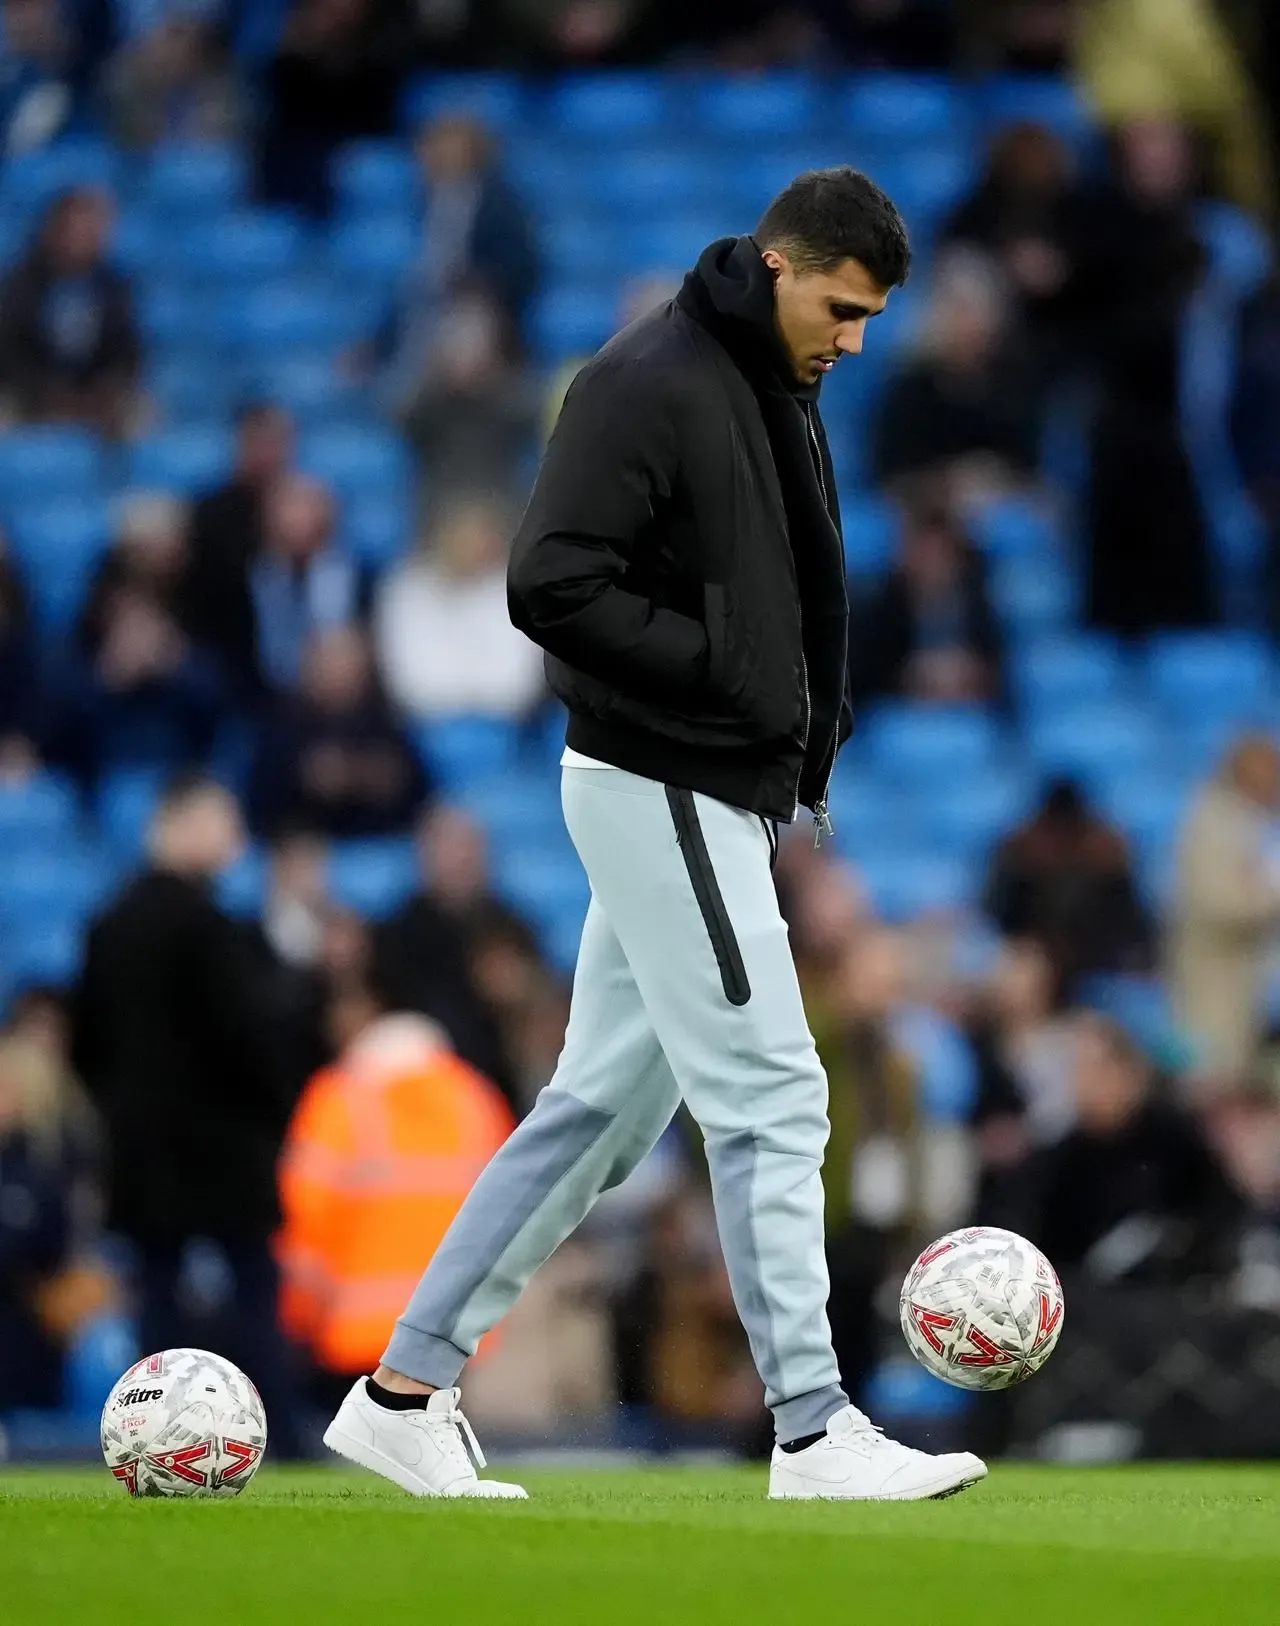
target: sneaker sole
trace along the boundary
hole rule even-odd
[[[847,1495],[797,1492],[777,1492],[770,1490],[768,1499],[785,1500],[859,1501],[867,1502],[933,1500],[942,1500],[960,1494],[986,1478],[985,1472],[972,1473],[953,1483],[945,1483],[936,1489],[918,1489],[909,1491],[891,1492],[878,1496],[851,1496]]]

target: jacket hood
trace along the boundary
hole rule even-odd
[[[822,381],[809,385],[799,383],[777,330],[774,279],[753,237],[746,235],[720,239],[707,246],[685,279],[676,302],[714,335],[748,377],[806,400],[817,400]]]

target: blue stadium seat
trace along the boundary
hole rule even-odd
[[[626,261],[635,273],[672,273],[678,280],[685,270],[696,262],[702,250],[717,234],[715,227],[710,225],[705,214],[688,214],[640,216],[626,226],[620,226],[618,234],[626,246]]]
[[[413,154],[405,147],[396,143],[365,141],[351,144],[341,151],[334,163],[333,178],[340,206],[347,213],[368,213],[409,212],[419,208],[421,196],[421,177]]]
[[[394,492],[362,491],[344,505],[343,520],[343,538],[352,556],[369,567],[380,570],[403,556],[412,544],[414,527],[411,503]]]
[[[216,891],[220,906],[233,916],[243,919],[254,918],[261,914],[266,899],[269,874],[269,861],[264,850],[256,844],[247,849],[236,861],[217,878]]]
[[[204,349],[159,350],[148,367],[148,393],[161,409],[169,425],[227,421],[242,395],[241,381],[216,350]]]
[[[184,493],[195,494],[216,486],[229,477],[234,461],[233,438],[229,429],[212,425],[170,429],[154,434],[136,443],[130,456],[129,481],[133,486],[166,488]]]
[[[575,968],[580,947],[585,912],[575,908],[566,910],[543,925],[540,936],[542,950],[551,966],[563,979],[571,978]]]
[[[909,146],[962,146],[970,141],[973,121],[963,92],[953,81],[941,76],[870,72],[852,76],[840,107],[855,140],[867,145],[897,152]]]
[[[979,117],[988,128],[997,129],[1016,122],[1028,121],[1048,127],[1070,146],[1080,149],[1092,139],[1095,128],[1091,115],[1078,91],[1069,79],[1045,75],[1010,74],[989,78],[976,89],[976,103]]]
[[[717,76],[697,85],[687,99],[687,110],[698,127],[707,133],[722,137],[760,137],[778,143],[810,132],[819,112],[819,94],[814,80],[806,74],[774,73],[761,75]]]
[[[52,426],[12,428],[0,437],[0,503],[10,504],[56,496],[93,495],[103,485],[104,459],[101,441],[87,430]]]
[[[112,258],[116,265],[133,275],[147,272],[164,262],[173,247],[173,226],[158,218],[154,210],[147,206],[130,206],[123,209],[117,221],[112,241]]]
[[[11,532],[24,578],[29,589],[37,620],[47,627],[67,627],[82,605],[94,567],[110,544],[109,515],[104,501],[66,498],[21,507],[12,513]]]
[[[1100,809],[1121,828],[1129,840],[1137,846],[1153,843],[1166,847],[1175,840],[1188,811],[1193,792],[1188,780],[1187,765],[1179,750],[1175,772],[1155,772],[1121,767],[1096,781],[1093,787]]]
[[[973,1394],[934,1377],[908,1355],[888,1358],[876,1368],[858,1402],[876,1416],[884,1418],[890,1430],[904,1422],[919,1424],[951,1419],[969,1409],[975,1400]]]
[[[992,715],[978,708],[943,708],[902,704],[880,707],[865,720],[859,734],[860,747],[876,775],[887,783],[921,784],[950,782],[988,772],[996,762],[1001,746],[1000,730]]]
[[[829,806],[837,849],[857,862],[892,849],[923,844],[915,819],[916,805],[912,798],[902,796],[897,786],[886,784],[866,772],[845,766],[847,757],[840,759],[830,787]]]
[[[152,158],[145,182],[146,196],[162,221],[180,219],[206,220],[239,203],[246,193],[247,161],[244,151],[231,145],[174,143],[158,149]]]
[[[535,301],[529,323],[532,346],[544,362],[557,362],[593,352],[609,338],[616,326],[617,296],[614,290],[597,285],[568,283],[552,286]]]
[[[1082,776],[1092,786],[1125,768],[1156,768],[1167,755],[1168,741],[1145,708],[1112,700],[1087,705],[1042,719],[1030,718],[1028,746],[1036,763],[1045,773],[1067,773]]]
[[[349,333],[352,311],[336,292],[326,288],[285,279],[227,295],[220,304],[219,317],[226,339],[242,347],[256,364],[273,356],[301,350],[337,350]]]
[[[356,216],[342,220],[329,233],[327,244],[330,263],[338,275],[350,275],[389,286],[398,279],[421,249],[421,235],[410,216],[401,211]]]
[[[553,275],[568,277],[587,271],[595,276],[621,278],[630,272],[631,264],[626,233],[613,220],[594,213],[552,211],[542,222],[540,233],[541,250]]]
[[[97,788],[96,805],[99,827],[116,852],[131,861],[139,857],[144,849],[148,828],[164,789],[168,771],[145,768],[124,768],[110,771],[102,779]]]
[[[1058,529],[1043,503],[1026,498],[1009,496],[986,503],[971,517],[969,529],[974,539],[990,558],[1052,558],[1059,545]]]
[[[309,472],[329,483],[345,497],[367,494],[371,496],[404,495],[409,479],[409,458],[404,442],[393,430],[379,426],[362,427],[347,426],[315,430],[304,437],[298,462]]]
[[[40,210],[59,193],[75,186],[96,186],[114,189],[119,182],[121,166],[120,155],[105,142],[85,137],[67,137],[50,145],[6,158],[0,196],[5,211],[26,217]]]
[[[1013,681],[1023,708],[1042,714],[1064,710],[1086,703],[1105,703],[1127,694],[1131,679],[1117,641],[1103,635],[1080,633],[1050,635],[1022,646],[1013,656]]]
[[[1250,710],[1259,711],[1277,698],[1277,674],[1267,645],[1260,639],[1245,633],[1218,633],[1160,634],[1151,640],[1147,665],[1152,694],[1176,717],[1245,716]]]
[[[891,193],[914,233],[930,233],[972,191],[980,176],[979,166],[972,151],[966,147],[958,147],[901,154],[870,166],[880,184]]]
[[[410,836],[347,841],[335,845],[329,856],[328,875],[330,894],[337,903],[367,917],[378,919],[391,915],[414,892],[418,884],[418,864],[414,841]]]
[[[292,270],[301,260],[307,248],[307,238],[300,224],[289,215],[260,210],[225,213],[220,219],[203,224],[187,233],[181,243],[181,259],[188,272],[227,282],[279,276]]]
[[[525,81],[517,74],[499,71],[424,74],[412,82],[404,96],[401,115],[412,129],[441,114],[466,114],[477,118],[493,130],[504,131],[519,123],[525,115],[528,94]]]
[[[1273,263],[1272,247],[1265,231],[1257,220],[1230,204],[1215,199],[1198,204],[1196,214],[1196,229],[1209,257],[1209,274],[1233,299],[1242,300],[1249,298],[1265,282]]]
[[[49,986],[65,988],[74,983],[80,972],[84,948],[84,933],[79,921],[67,919],[53,920],[30,918],[11,924],[8,957],[10,974],[15,986]]]
[[[528,847],[546,849],[568,843],[560,802],[558,777],[541,767],[534,769],[521,765],[507,768],[493,775],[469,777],[458,799],[461,804],[484,829],[495,850]]]
[[[953,783],[945,782],[931,787],[916,799],[915,812],[921,829],[942,852],[961,857],[981,856],[1028,814],[1035,801],[1034,784],[1027,775],[1014,771],[990,771]]]
[[[514,765],[517,753],[517,732],[514,724],[505,718],[466,715],[438,717],[424,721],[418,728],[418,744],[425,762],[447,791],[459,793],[475,782],[489,779]]]
[[[1027,634],[1041,634],[1064,628],[1077,617],[1079,605],[1078,585],[1064,564],[1043,559],[1014,558],[1000,561],[991,576],[990,585],[993,601],[1002,618],[1015,630]]]
[[[867,854],[860,862],[861,873],[878,914],[888,922],[902,922],[933,914],[954,912],[972,907],[980,891],[980,875],[973,862],[926,849],[916,852],[887,851]]]
[[[16,939],[19,932],[85,921],[103,901],[116,881],[118,869],[111,853],[93,844],[65,839],[38,852],[0,853],[0,916]]]
[[[559,847],[542,851],[499,852],[494,854],[495,883],[499,892],[508,899],[540,930],[563,931],[575,920],[581,926],[590,897],[589,886],[581,864],[573,850]]]
[[[1086,1008],[1101,1012],[1116,1021],[1153,1056],[1158,1056],[1176,1041],[1177,1024],[1169,1000],[1168,992],[1156,977],[1120,973],[1093,976],[1086,980],[1079,993],[1079,1003]]]
[[[847,501],[841,499],[841,513],[847,570],[851,576],[871,576],[883,573],[893,562],[899,522],[893,507],[882,499],[872,496],[860,495]]]
[[[539,110],[540,119],[566,139],[579,143],[612,143],[653,133],[660,136],[666,130],[668,114],[668,80],[664,75],[639,72],[605,72],[573,75],[551,89]]]
[[[72,836],[79,821],[76,795],[71,785],[58,774],[41,773],[27,781],[0,786],[0,855],[11,852],[18,846],[45,845]]]
[[[137,296],[137,315],[142,332],[156,354],[175,347],[190,352],[193,346],[200,346],[206,353],[219,350],[223,342],[224,326],[220,301],[189,279],[165,275],[161,278],[150,278],[140,284]]]

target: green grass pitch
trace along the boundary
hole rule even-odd
[[[768,1503],[760,1470],[645,1469],[624,1473],[540,1473],[524,1476],[533,1498],[526,1504],[416,1502],[369,1478],[328,1470],[264,1471],[240,1499],[229,1502],[131,1502],[104,1472],[0,1470],[0,1620],[8,1626],[203,1626],[217,1622],[245,1626],[506,1626],[598,1626],[602,1623],[863,1626],[1161,1626],[1171,1623],[1277,1626],[1280,1621],[1280,1468],[1172,1466],[1082,1470],[998,1466],[984,1485],[939,1503],[852,1506]]]

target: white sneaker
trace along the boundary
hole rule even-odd
[[[476,1468],[486,1463],[472,1429],[459,1407],[460,1389],[435,1390],[422,1410],[392,1411],[375,1403],[368,1394],[364,1377],[356,1382],[324,1434],[324,1444],[340,1456],[386,1478],[414,1496],[429,1496],[525,1499],[528,1493],[520,1486],[477,1478]]]
[[[838,1412],[828,1422],[826,1435],[802,1451],[787,1453],[776,1447],[772,1455],[769,1496],[776,1499],[910,1500],[945,1497],[956,1493],[985,1478],[988,1470],[979,1458],[967,1452],[934,1456],[904,1446],[888,1438],[851,1404]]]

